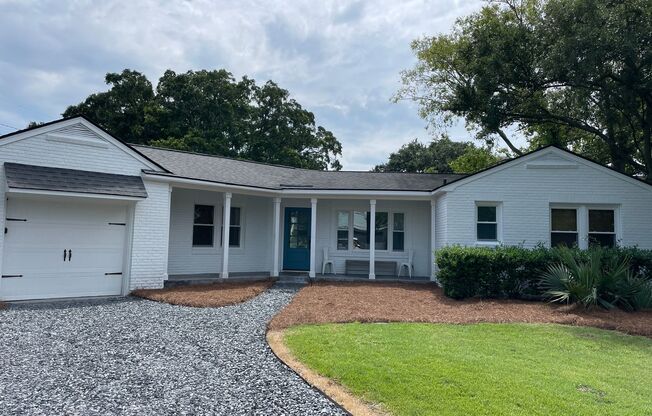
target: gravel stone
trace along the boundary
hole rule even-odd
[[[296,288],[274,287],[255,298],[242,304],[219,308],[195,308],[171,305],[133,298],[108,300],[14,305],[0,312],[0,412],[4,415],[200,415],[217,414],[240,415],[341,415],[343,411],[275,358],[265,342],[266,323],[293,298]]]

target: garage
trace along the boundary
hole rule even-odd
[[[7,193],[1,288],[4,300],[15,300],[123,295],[124,277],[127,272],[129,215],[133,194],[145,192],[141,178],[25,165],[4,164],[8,189]],[[82,194],[80,190],[88,191]]]

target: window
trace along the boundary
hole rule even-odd
[[[477,208],[477,241],[498,241],[497,206],[483,206],[479,205]]]
[[[368,250],[370,241],[370,213],[361,211],[353,211],[353,248],[355,249]],[[388,250],[388,241],[389,235],[388,222],[389,216],[387,212],[376,212],[375,221],[375,250]]]
[[[231,207],[230,214],[229,241],[229,247],[240,247],[241,243],[241,232],[242,228],[241,223],[241,209],[238,207]],[[220,236],[220,245],[224,244],[223,243],[223,227]],[[223,217],[222,222],[223,224]]]
[[[388,248],[389,225],[388,222],[388,212],[376,212],[375,217],[375,250],[387,250]]]
[[[552,208],[551,211],[551,245],[552,247],[564,245],[570,247],[574,246],[578,244],[577,209],[572,208],[556,209]]]
[[[392,242],[392,251],[404,251],[405,231],[405,219],[403,213],[394,213],[393,216]]]
[[[353,248],[358,249],[369,250],[369,237],[367,216],[367,212],[354,211],[353,216]]]
[[[349,250],[349,218],[350,216],[348,211],[339,211],[337,215],[337,250]]]
[[[204,205],[195,205],[194,208],[193,234],[192,241],[193,246],[200,247],[212,247],[214,243],[214,206]]]
[[[593,246],[614,247],[616,243],[615,220],[614,210],[608,209],[589,209],[588,214],[588,223],[589,221],[588,236],[589,246]]]

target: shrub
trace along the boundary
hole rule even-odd
[[[540,286],[541,274],[559,259],[558,249],[540,246],[530,249],[518,246],[476,247],[448,246],[436,251],[436,259],[439,270],[437,277],[446,295],[453,298],[460,299],[477,296],[492,298],[542,298],[544,291]],[[601,249],[604,257],[616,259],[628,257],[632,277],[652,282],[652,251],[630,247],[626,248]],[[588,261],[592,250],[567,249],[577,261]]]
[[[439,268],[438,278],[447,296],[458,299],[476,296],[495,298],[533,296],[542,295],[538,285],[541,273],[553,259],[552,251],[542,247],[527,249],[518,246],[474,247],[450,246],[440,249],[436,254],[437,264]]]
[[[552,302],[579,303],[587,308],[597,306],[607,309],[612,309],[617,307],[630,311],[648,308],[652,294],[650,282],[643,277],[634,275],[631,266],[631,258],[627,255],[618,255],[612,250],[606,250],[598,248],[590,250],[586,253],[589,258],[578,260],[576,252],[567,248],[557,249],[558,262],[549,265],[546,271],[542,274],[541,287],[545,290],[544,295]]]

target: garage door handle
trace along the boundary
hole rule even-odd
[[[71,260],[72,252],[70,248],[68,251],[68,261],[70,262]]]
[[[66,254],[66,249],[64,249],[63,252],[63,259],[64,263],[66,261],[66,257],[67,253]]]

